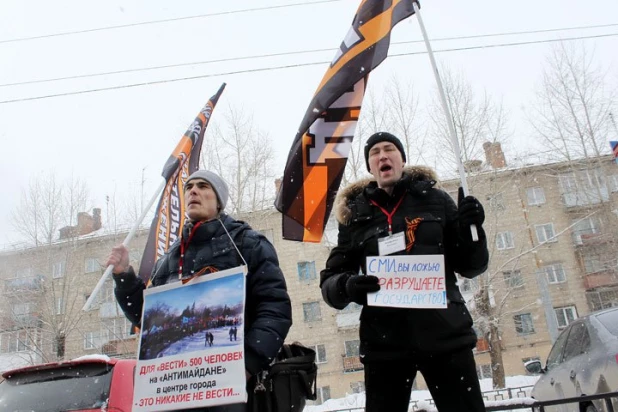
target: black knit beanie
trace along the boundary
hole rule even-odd
[[[390,133],[386,132],[377,132],[369,137],[366,143],[364,150],[365,157],[367,170],[370,172],[369,159],[369,151],[375,144],[386,141],[394,144],[400,152],[402,156],[404,162],[406,162],[406,155],[403,146],[401,142],[397,137]]]

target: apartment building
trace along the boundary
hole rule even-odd
[[[106,281],[91,311],[85,312],[81,309],[105,270],[104,265],[113,245],[120,243],[127,233],[110,234],[99,225],[88,225],[83,212],[79,214],[83,217],[75,228],[62,228],[60,238],[49,244],[37,247],[6,249],[0,252],[0,276],[2,299],[0,303],[0,371],[19,366],[106,352],[114,355],[135,353],[135,340],[130,336],[131,328],[116,304],[113,292],[113,282],[111,278]],[[146,233],[142,231],[135,236],[130,248],[131,264],[138,266],[146,239]]]
[[[615,255],[618,223],[618,167],[609,156],[584,161],[518,166],[507,165],[499,145],[487,144],[485,161],[470,164],[468,183],[472,193],[484,203],[487,216],[485,226],[490,247],[490,267],[484,275],[472,280],[461,279],[460,285],[474,314],[479,339],[476,356],[481,378],[493,374],[488,344],[499,342],[506,376],[524,374],[524,362],[534,358],[546,358],[556,333],[574,319],[597,309],[618,305],[617,259]],[[0,253],[0,274],[3,298],[0,308],[0,367],[7,370],[11,365],[72,358],[86,354],[105,353],[114,356],[131,356],[136,352],[135,338],[130,335],[129,325],[115,303],[111,279],[106,283],[96,306],[87,314],[80,309],[104,270],[102,266],[112,246],[124,239],[125,233],[114,235],[99,229],[91,233],[71,236],[49,245]],[[336,237],[336,224],[330,221],[323,242],[318,244],[285,241],[281,237],[281,215],[273,209],[239,216],[265,235],[275,245],[293,304],[293,324],[287,342],[298,341],[317,350],[319,402],[364,390],[362,365],[360,361],[358,333],[360,307],[353,304],[341,312],[324,304],[319,287],[319,274]],[[499,331],[497,341],[489,342],[488,314],[479,312],[477,304],[481,292],[486,292],[490,305],[490,314]],[[137,267],[146,239],[146,232],[141,232],[131,244],[131,262]],[[456,198],[457,181],[445,181],[442,186]],[[417,386],[424,387],[422,379],[418,379]]]
[[[536,358],[545,359],[557,334],[574,319],[595,310],[618,305],[618,286],[616,246],[618,223],[618,166],[610,155],[592,159],[522,166],[506,164],[500,145],[485,143],[486,160],[484,169],[472,170],[468,181],[472,193],[484,203],[487,217],[485,224],[490,252],[490,263],[488,271],[480,277],[471,281],[463,279],[460,285],[472,308],[480,341],[477,347],[477,361],[480,377],[489,377],[492,373],[488,342],[487,315],[474,310],[482,289],[486,291],[491,302],[491,314],[498,323],[498,335],[496,342],[502,349],[502,361],[507,376],[525,373],[524,362]],[[456,198],[457,182],[444,182],[445,189]]]

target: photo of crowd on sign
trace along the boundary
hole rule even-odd
[[[213,347],[234,346],[243,343],[244,285],[244,275],[240,273],[220,278],[186,285],[149,295],[144,305],[139,353],[139,360],[147,360],[207,349]]]

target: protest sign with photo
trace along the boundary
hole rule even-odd
[[[141,332],[139,338],[138,360],[135,374],[134,411],[158,411],[184,409],[247,402],[244,356],[244,315],[246,266],[236,268],[198,277],[185,284],[178,282],[145,290]]]
[[[409,308],[447,308],[444,261],[444,255],[394,255],[392,256],[383,256],[367,257],[366,264],[366,274],[379,277],[380,291],[368,294],[368,306],[375,306]]]

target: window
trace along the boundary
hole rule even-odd
[[[580,220],[573,220],[572,233],[573,240],[576,245],[580,245],[583,244],[583,240],[596,234],[600,233],[600,226],[599,222],[595,219],[590,217]]]
[[[578,317],[575,306],[566,306],[568,307],[554,308],[554,310],[559,328],[564,328],[574,320]]]
[[[100,341],[99,332],[88,332],[84,334],[84,349],[97,349],[100,345]]]
[[[65,261],[58,261],[60,262],[55,262],[52,266],[52,277],[55,279],[64,277],[66,265]]]
[[[618,175],[616,174],[614,175],[608,176],[608,179],[611,192],[618,192]]]
[[[352,393],[360,393],[365,391],[365,386],[364,381],[360,381],[356,382],[352,382],[350,383],[350,387],[352,391]]]
[[[498,193],[488,197],[489,202],[489,206],[491,210],[505,210],[505,207],[502,193]]]
[[[527,314],[514,315],[515,326],[516,332],[521,335],[525,335],[535,333],[532,317],[530,313],[525,313]]]
[[[577,322],[571,326],[564,350],[564,361],[567,361],[572,358],[585,353],[589,351],[590,347],[590,336],[585,324],[581,322]]]
[[[321,404],[330,399],[330,387],[328,386],[323,386],[325,387],[321,387],[317,388],[317,404]]]
[[[22,331],[7,332],[0,335],[0,353],[10,353],[21,352],[31,350],[31,346],[28,335],[26,331],[22,330]]]
[[[546,200],[543,188],[539,187],[533,187],[527,189],[527,195],[528,205],[532,206],[533,205],[539,205],[543,204],[547,201]]]
[[[514,248],[514,245],[513,236],[512,232],[501,232],[496,234],[496,246],[498,250],[510,249]]]
[[[100,267],[96,258],[87,258],[85,261],[85,273],[90,273],[99,271]]]
[[[352,340],[350,341],[346,341],[344,342],[345,350],[345,356],[348,357],[355,357],[360,356],[360,340]]]
[[[548,283],[552,284],[561,283],[566,281],[566,277],[563,266],[559,262],[554,264],[547,265],[541,269],[545,272],[547,277]]]
[[[562,362],[562,355],[566,340],[569,331],[567,330],[561,333],[558,337],[552,348],[548,357],[546,366],[547,370],[551,370],[554,367],[558,365]]]
[[[510,271],[504,271],[503,273],[505,281],[507,287],[512,288],[520,288],[524,286],[524,282],[520,270],[514,270]]]
[[[56,300],[56,305],[55,307],[56,311],[56,315],[59,315],[64,314],[65,310],[65,307],[64,300],[62,297],[58,297]]]
[[[606,266],[598,255],[584,255],[583,258],[584,270],[586,274],[590,274],[600,272],[606,270]]]
[[[597,315],[596,317],[611,334],[618,337],[618,311],[609,311],[602,314]]]
[[[556,242],[555,234],[554,230],[553,223],[547,223],[549,224],[535,225],[535,229],[537,237],[537,240],[541,243],[552,242]]]
[[[315,261],[304,261],[302,262],[298,262],[297,265],[299,280],[302,281],[307,281],[311,280],[316,279]]]
[[[132,326],[130,322],[123,315],[123,317],[103,319],[101,323],[101,329],[99,335],[102,343],[107,342],[113,340],[123,340],[129,338],[130,336]]]
[[[325,345],[321,344],[317,344],[319,345],[312,345],[308,347],[312,348],[316,353],[316,363],[326,363],[327,361],[326,350]]]
[[[360,312],[362,309],[362,305],[360,305],[354,302],[350,302],[344,309],[340,310],[340,313],[353,313]]]
[[[304,320],[305,322],[320,321],[321,319],[321,313],[320,306],[319,302],[311,302],[307,303],[303,303],[303,308]]]
[[[492,368],[490,364],[484,364],[480,365],[477,365],[477,374],[479,379],[493,378],[492,377]]]
[[[26,324],[30,323],[30,321],[34,319],[33,313],[34,309],[34,305],[31,303],[16,303],[11,306],[12,313],[14,321],[20,323]]]
[[[571,173],[559,176],[560,185],[562,190],[562,195],[565,206],[570,207],[581,206],[600,203],[609,199],[609,194],[605,179],[602,173],[598,170],[583,170],[575,173]]]
[[[591,291],[586,291],[586,297],[589,307],[594,311],[613,307],[618,306],[618,287],[609,287],[603,290]]]

